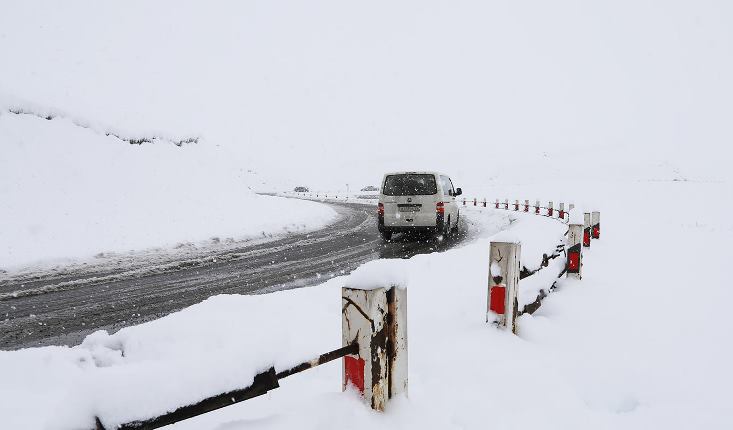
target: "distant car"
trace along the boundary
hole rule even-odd
[[[363,188],[362,187],[361,191],[366,192],[372,192],[379,191],[379,188],[375,186],[367,186]]]
[[[454,188],[452,181],[449,176],[435,172],[395,172],[384,175],[378,206],[378,229],[384,240],[390,240],[394,233],[417,231],[431,232],[446,236],[457,229],[460,213],[454,197],[462,194],[461,188]]]
[[[294,192],[309,192],[309,189],[306,187],[300,186],[298,186],[294,188]]]

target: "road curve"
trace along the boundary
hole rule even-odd
[[[355,204],[330,204],[340,214],[336,222],[318,231],[291,235],[270,241],[250,241],[209,248],[205,255],[170,260],[141,256],[135,261],[92,268],[81,268],[0,279],[0,351],[33,346],[78,344],[85,336],[98,329],[114,330],[158,318],[196,303],[216,294],[257,294],[318,284],[326,278],[347,273],[367,261],[379,258],[405,258],[420,253],[440,251],[460,242],[465,236],[463,230],[447,241],[439,241],[429,238],[417,241],[397,238],[389,243],[384,243],[377,233],[374,207]]]

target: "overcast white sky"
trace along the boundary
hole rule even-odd
[[[733,117],[733,3],[726,1],[492,1],[404,1],[400,2],[312,1],[185,2],[3,1],[0,17],[0,91],[120,128],[201,134],[204,144],[237,154],[243,165],[278,184],[320,187],[375,183],[385,170],[438,168],[473,182],[487,180],[499,161],[519,167],[522,159],[546,156],[560,164],[567,150],[597,156],[624,151],[633,165],[635,158],[670,163],[692,177],[706,170],[717,172],[733,136],[729,119]]]

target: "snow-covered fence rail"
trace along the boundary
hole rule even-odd
[[[276,372],[274,366],[257,374],[249,386],[229,391],[203,399],[194,404],[184,405],[162,415],[125,423],[106,423],[103,417],[95,417],[95,430],[152,430],[254,398],[280,387],[279,383],[281,379],[343,357],[342,390],[353,386],[372,409],[383,411],[389,399],[400,394],[407,394],[408,387],[407,314],[407,290],[395,284],[388,287],[367,288],[360,286],[342,287],[342,347],[326,353],[287,369]]]
[[[529,200],[525,200],[523,205],[519,199],[514,199],[512,204],[507,198],[501,204],[500,199],[495,199],[492,208],[512,212],[532,214],[552,219],[564,224],[569,224],[568,230],[564,234],[564,239],[556,243],[554,250],[542,254],[542,262],[538,265],[530,260],[519,258],[519,264],[518,268],[519,282],[517,296],[521,297],[518,301],[517,314],[528,313],[534,313],[540,306],[542,301],[556,286],[558,279],[564,275],[581,280],[582,266],[582,247],[589,247],[591,239],[600,237],[600,212],[582,213],[584,224],[572,224],[571,219],[575,204],[570,204],[567,211],[565,202],[560,202],[556,207],[554,201],[550,201],[543,207],[538,199],[531,209]],[[460,203],[465,206],[487,207],[475,202],[488,200],[478,198],[464,197]],[[511,310],[511,305],[508,301],[501,310]],[[489,283],[490,287],[496,283],[490,274]],[[492,297],[489,293],[489,310],[492,310]],[[493,296],[494,305],[498,306],[498,296]],[[495,245],[492,241],[490,254],[493,255]],[[533,301],[528,301],[527,296],[533,297],[537,295]],[[494,261],[493,257],[489,257],[492,265]],[[492,273],[491,266],[488,272]]]

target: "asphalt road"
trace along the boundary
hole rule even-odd
[[[79,344],[85,336],[98,329],[105,329],[111,332],[123,327],[158,318],[219,294],[259,294],[317,284],[330,277],[348,273],[366,261],[381,258],[407,258],[416,254],[440,251],[459,243],[466,236],[464,228],[447,240],[439,241],[429,237],[419,238],[395,237],[390,243],[383,243],[377,232],[374,207],[355,204],[331,204],[339,214],[338,221],[321,230],[309,233],[293,234],[277,239],[224,243],[201,250],[158,255],[154,253],[104,259],[102,263],[77,265],[45,272],[0,277],[0,351],[33,346]]]

